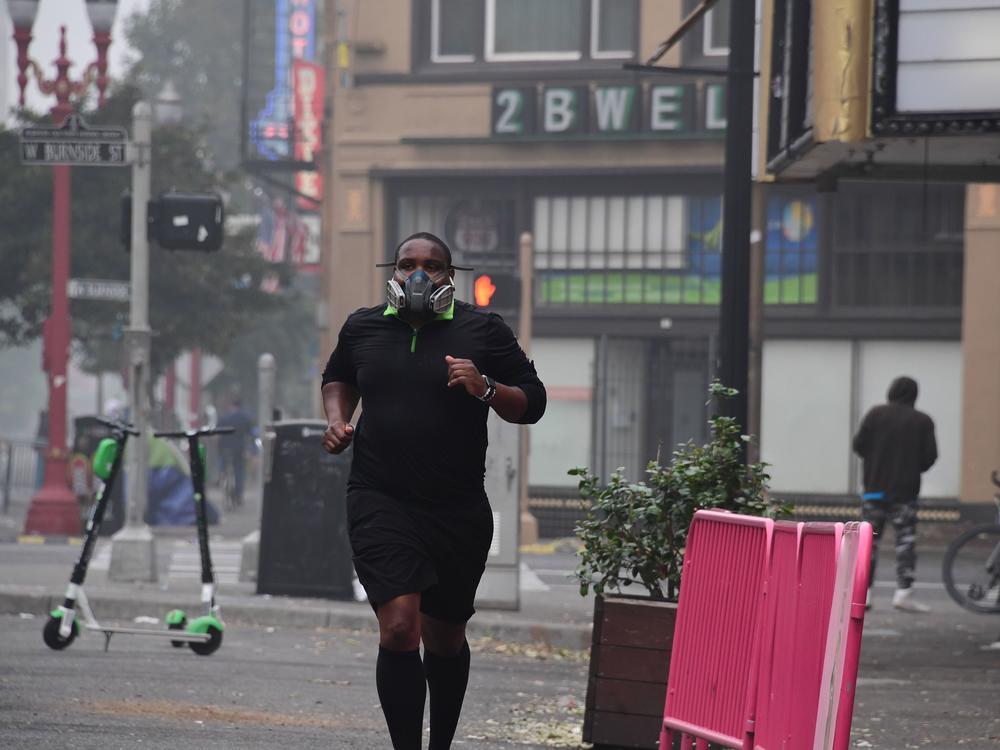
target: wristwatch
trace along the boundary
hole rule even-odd
[[[482,396],[476,396],[476,398],[485,403],[491,402],[497,393],[495,380],[491,377],[485,374],[482,376],[486,384],[487,388],[485,392]]]

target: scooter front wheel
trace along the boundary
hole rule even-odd
[[[55,650],[61,650],[66,648],[74,641],[78,634],[79,630],[77,622],[74,620],[72,624],[69,636],[64,637],[59,633],[62,617],[51,614],[43,629],[43,639],[46,645]]]
[[[209,616],[197,618],[189,624],[187,630],[192,633],[205,633],[209,635],[209,640],[202,642],[189,642],[190,647],[194,653],[204,656],[212,654],[221,646],[223,635],[221,624],[216,618]]]

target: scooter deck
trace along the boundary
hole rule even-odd
[[[88,630],[102,632],[106,634],[119,633],[142,635],[162,636],[174,641],[195,642],[208,642],[211,637],[209,633],[190,633],[179,630],[163,630],[148,628],[134,628],[114,626],[106,626],[86,624],[83,626]]]

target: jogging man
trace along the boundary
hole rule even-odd
[[[355,568],[378,618],[380,635],[375,684],[395,750],[420,750],[425,698],[430,693],[430,750],[447,750],[454,736],[467,686],[470,657],[465,631],[493,535],[492,514],[484,488],[488,409],[510,423],[536,423],[547,406],[544,387],[510,329],[500,317],[454,299],[452,254],[444,242],[430,233],[416,233],[399,244],[385,304],[356,311],[346,320],[323,374],[323,401],[329,426],[323,438],[325,450],[338,454],[353,442],[353,456],[348,488],[347,515]],[[356,427],[350,423],[360,399],[364,408]]]

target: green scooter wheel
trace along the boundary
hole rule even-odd
[[[213,616],[207,615],[198,618],[191,622],[186,629],[190,633],[205,633],[209,635],[209,640],[202,642],[189,642],[190,649],[199,655],[206,656],[215,652],[222,643],[223,635],[223,624]]]
[[[165,621],[169,630],[179,630],[183,631],[187,623],[186,615],[182,610],[174,609],[167,613],[165,617]],[[186,645],[186,641],[172,640],[171,645],[176,648],[182,648]]]
[[[59,632],[62,617],[62,613],[51,613],[43,629],[43,639],[46,645],[55,650],[62,650],[69,646],[75,639],[79,633],[79,628],[76,620],[73,621],[70,633],[68,637],[61,636]]]

